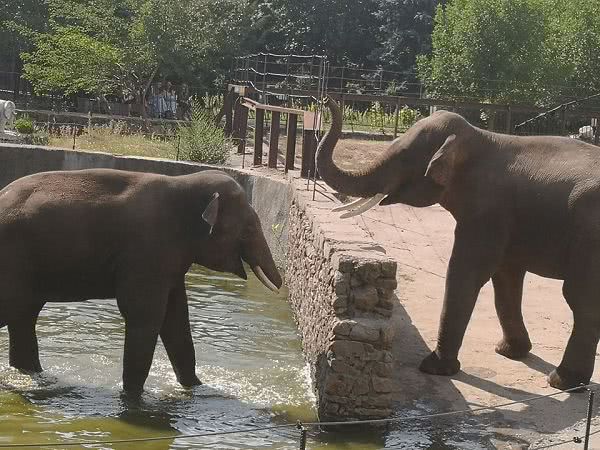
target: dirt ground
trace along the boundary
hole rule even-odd
[[[559,392],[547,385],[546,376],[560,361],[572,327],[571,313],[561,294],[562,282],[528,274],[525,281],[523,308],[525,320],[533,345],[531,354],[522,361],[512,361],[495,353],[494,348],[502,333],[495,311],[491,283],[487,284],[482,291],[465,337],[460,356],[462,371],[454,377],[429,376],[418,371],[419,363],[435,346],[442,303],[446,269],[453,242],[454,218],[439,205],[426,208],[413,208],[402,204],[376,208],[352,220],[363,229],[398,262],[398,306],[396,316],[399,325],[394,347],[398,385],[395,396],[398,416],[478,408]],[[584,436],[588,394],[582,393],[560,395],[495,411],[486,411],[471,415],[437,419],[408,428],[414,435],[414,448],[442,449],[447,447],[475,449],[482,448],[553,448],[570,449],[584,447],[572,439]],[[350,140],[340,142],[335,159],[346,168],[362,167],[390,144]],[[592,436],[590,448],[600,448],[600,434]],[[595,417],[591,431],[600,430],[600,418]],[[593,416],[598,413],[597,401]]]

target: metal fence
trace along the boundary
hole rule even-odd
[[[436,109],[450,109],[463,115],[473,124],[494,131],[516,134],[580,135],[593,141],[597,128],[595,123],[600,114],[600,97],[594,96],[581,100],[593,92],[585,94],[578,86],[548,86],[548,91],[561,92],[556,101],[561,107],[541,116],[546,110],[536,105],[481,102],[479,98],[495,98],[499,92],[507,88],[507,82],[498,80],[485,80],[486,87],[476,98],[472,95],[454,95],[450,97],[430,97],[423,84],[415,82],[414,74],[346,66],[330,66],[323,56],[281,55],[266,53],[258,53],[235,58],[232,70],[231,83],[246,86],[261,96],[261,102],[313,110],[319,94],[319,84],[322,79],[323,91],[332,95],[342,103],[344,126],[347,131],[376,133],[395,137],[418,119],[428,115]],[[537,116],[536,120],[527,120]]]

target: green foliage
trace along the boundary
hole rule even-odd
[[[414,70],[417,56],[423,54],[429,54],[431,50],[431,35],[433,27],[435,10],[438,0],[376,0],[377,7],[374,14],[379,22],[378,39],[379,44],[374,48],[370,58],[385,66],[388,70],[392,70],[404,72],[409,80],[414,81],[415,77]]]
[[[24,53],[22,57],[25,63],[25,77],[32,82],[38,92],[48,92],[59,91],[68,95],[83,92],[95,94],[115,92],[116,86],[116,81],[112,75],[120,70],[122,55],[120,51],[112,46],[96,38],[86,35],[79,28],[65,27],[57,28],[52,34],[44,34],[39,36],[36,41],[36,49],[31,53]]]
[[[34,129],[34,125],[32,120],[29,117],[25,116],[19,118],[15,120],[14,125],[15,130],[19,133],[24,134],[33,134],[35,130]]]
[[[192,103],[192,115],[190,123],[180,126],[178,132],[180,140],[180,152],[184,155],[188,155],[188,160],[210,164],[223,164],[227,161],[230,149],[230,141],[225,137],[223,129],[215,125],[214,118],[210,113],[203,109],[198,101],[195,99]]]
[[[443,8],[438,6],[432,38],[433,50],[431,58],[420,58],[419,63],[420,77],[427,85],[432,96],[459,96],[496,101],[536,99],[539,94],[539,87],[546,73],[543,55],[545,32],[543,8],[540,0],[455,0]]]
[[[600,21],[598,15],[600,0],[578,1],[538,0],[454,0],[444,8],[438,7],[432,36],[433,50],[431,57],[421,57],[418,62],[420,78],[425,82],[430,96],[468,97],[479,100],[501,102],[532,102],[546,104],[554,102],[563,95],[582,96],[600,89],[598,74],[600,69]]]

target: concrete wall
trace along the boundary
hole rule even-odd
[[[331,201],[312,200],[304,179],[285,179],[281,173],[223,168],[244,187],[250,201],[261,218],[264,233],[279,267],[283,268],[289,291],[289,298],[302,338],[305,357],[310,364],[320,419],[366,418],[385,417],[391,413],[392,365],[391,342],[394,330],[392,326],[393,293],[396,286],[396,263],[351,221],[341,222],[330,213]],[[0,188],[18,178],[41,171],[93,168],[110,168],[175,175],[180,175],[215,168],[198,164],[131,157],[117,157],[109,154],[81,152],[40,147],[0,144]]]

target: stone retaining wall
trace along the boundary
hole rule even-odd
[[[344,418],[373,418],[386,417],[391,413],[392,369],[391,343],[395,333],[391,320],[396,284],[396,262],[386,257],[384,252],[363,233],[353,220],[343,224],[330,209],[331,201],[312,201],[306,189],[306,182],[296,182],[289,218],[286,282],[289,288],[289,300],[293,307],[302,337],[305,356],[309,361],[317,395],[319,416],[321,420],[332,420]]]
[[[320,420],[385,417],[391,413],[392,365],[391,342],[394,330],[391,321],[394,290],[396,286],[396,263],[359,228],[354,220],[341,221],[331,212],[332,202],[319,194],[314,202],[306,188],[306,181],[292,178],[286,180],[281,173],[225,168],[244,187],[250,201],[261,218],[264,232],[278,265],[284,269],[289,292],[289,298],[302,338],[305,357],[310,364]],[[36,172],[52,170],[69,170],[99,167],[177,175],[215,168],[191,163],[129,157],[119,157],[102,153],[80,152],[31,146],[0,144],[0,188],[18,178]]]

